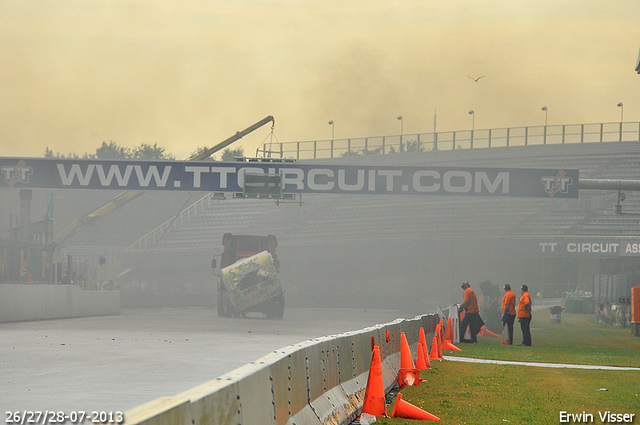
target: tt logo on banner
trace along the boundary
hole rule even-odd
[[[1,167],[1,172],[5,177],[5,181],[7,181],[10,187],[14,187],[15,183],[29,183],[29,176],[33,174],[33,170],[31,166],[26,166],[26,162],[24,160],[20,160],[16,166],[5,166]]]
[[[570,177],[566,177],[566,174],[564,170],[560,170],[556,176],[542,176],[542,182],[545,186],[545,191],[550,197],[554,197],[555,193],[561,193],[565,194],[568,193],[569,188],[573,183],[573,179]]]

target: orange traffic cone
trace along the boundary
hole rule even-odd
[[[478,334],[478,336],[487,336],[500,337],[500,336],[487,329],[486,326],[482,326],[480,331]]]
[[[440,360],[438,352],[438,337],[437,333],[435,333],[433,339],[432,345],[430,353],[430,359],[433,360]]]
[[[418,354],[416,364],[416,368],[419,370],[427,369],[424,352],[421,344],[418,344],[418,349],[417,347]]]
[[[438,333],[438,355],[440,360],[444,359],[442,350],[443,346],[443,331],[442,324],[437,325]]]
[[[449,317],[447,321],[447,323],[445,335],[445,341],[449,341],[453,343],[453,334],[452,321],[450,317]]]
[[[426,341],[426,337],[424,331],[424,330],[421,326],[420,330],[419,339],[419,345],[422,346],[422,349],[426,366],[425,369],[429,369],[431,368],[430,364],[428,347]]]
[[[402,399],[402,394],[399,392],[396,401],[391,417],[395,417],[409,419],[429,420],[436,421],[440,421],[440,418],[423,410],[412,404],[407,402]]]
[[[362,413],[369,414],[375,416],[386,416],[386,411],[385,394],[382,370],[379,347],[375,345],[372,355],[371,364],[367,381],[367,385],[365,391],[365,396],[362,409]]]
[[[448,318],[447,325],[444,342],[443,341],[442,347],[444,350],[457,351],[461,351],[461,349],[460,349],[453,344],[453,334],[452,323],[451,318]]]
[[[413,361],[408,343],[405,333],[401,331],[401,368],[410,369],[415,369],[415,365]]]
[[[442,348],[443,350],[456,351],[462,351],[462,350],[454,345],[451,341],[445,340],[443,344],[442,343]]]
[[[454,344],[453,346],[453,342],[449,341],[446,341],[442,343],[442,348],[443,350],[456,351],[463,351],[457,347]]]
[[[418,368],[416,369],[411,353],[405,333],[401,331],[401,362],[400,369],[398,373],[398,383],[400,388],[404,388],[405,386],[418,385],[420,381]]]

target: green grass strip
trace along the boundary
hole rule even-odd
[[[594,315],[562,314],[560,323],[551,323],[549,309],[534,311],[534,318],[531,324],[533,346],[529,347],[520,347],[522,336],[518,321],[514,325],[514,346],[502,346],[498,337],[479,337],[479,344],[458,344],[463,352],[447,352],[446,355],[487,359],[576,364],[640,367],[640,338],[632,337],[629,329],[617,328],[597,322]],[[502,329],[492,330],[500,335]]]
[[[583,370],[577,369],[467,363],[446,361],[432,363],[432,369],[422,371],[420,376],[428,380],[415,387],[408,387],[402,390],[404,400],[441,418],[443,424],[492,425],[582,423],[622,423],[601,421],[600,415],[608,411],[617,414],[634,414],[633,423],[640,423],[640,371]],[[621,329],[598,323],[592,315],[563,314],[561,323],[552,323],[547,309],[534,312],[534,319],[532,323],[533,347],[502,346],[498,337],[479,337],[478,344],[458,344],[463,352],[444,352],[453,356],[516,361],[640,367],[640,338],[632,337],[629,329]],[[412,424],[426,422],[400,418],[377,418],[380,424]],[[561,411],[568,415],[580,415],[580,422],[570,417],[561,418]],[[518,345],[521,334],[516,321],[515,340]],[[393,408],[393,403],[388,409],[390,415]]]

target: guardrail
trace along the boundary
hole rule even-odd
[[[514,127],[508,128],[467,130],[447,132],[410,134],[343,139],[287,142],[266,142],[256,150],[256,156],[269,157],[273,155],[283,158],[307,159],[328,158],[362,155],[389,154],[411,152],[518,146],[556,144],[640,141],[640,122],[609,123]]]
[[[124,252],[129,252],[152,249],[158,242],[171,227],[174,230],[213,205],[217,199],[213,193],[211,193],[204,196],[180,212],[177,216],[170,219],[160,225],[124,249]]]
[[[412,352],[416,351],[420,328],[424,329],[429,342],[439,318],[436,314],[427,314],[410,319],[398,319],[393,322],[338,335],[314,339],[278,350],[260,359],[204,384],[175,396],[161,398],[125,412],[125,424],[150,425],[201,425],[210,424],[223,425],[252,424],[271,425],[298,424],[311,425],[346,424],[354,420],[363,404],[373,343],[380,347],[385,391],[389,391],[396,383],[400,364],[400,333],[404,332]]]

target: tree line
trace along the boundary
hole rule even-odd
[[[85,153],[80,155],[75,152],[67,154],[63,154],[59,152],[55,153],[47,146],[44,153],[45,158],[93,159],[110,160],[124,160],[128,159],[143,160],[175,160],[174,155],[168,153],[165,148],[158,146],[156,142],[152,145],[143,143],[133,148],[119,146],[114,140],[107,142],[103,141],[100,147],[96,149],[95,153]],[[244,156],[244,150],[242,147],[234,149],[227,148],[222,151],[221,157],[221,161],[229,162],[234,161],[234,157],[239,156]],[[196,154],[207,150],[207,147],[201,147],[192,152],[192,156]],[[213,156],[204,160],[213,161],[217,161]]]

